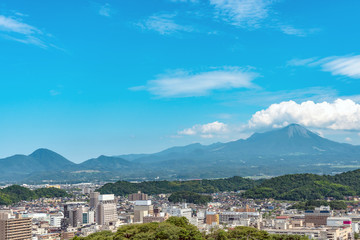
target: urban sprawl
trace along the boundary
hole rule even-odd
[[[229,229],[239,226],[249,226],[272,234],[301,235],[306,236],[311,239],[354,239],[359,231],[360,218],[359,207],[355,205],[349,207],[345,210],[334,210],[327,206],[321,206],[311,210],[300,210],[292,207],[295,202],[283,201],[277,201],[273,199],[256,200],[242,198],[241,192],[224,192],[211,194],[213,200],[207,204],[173,203],[168,201],[169,194],[148,195],[140,192],[122,196],[116,196],[112,194],[101,194],[96,191],[101,185],[82,183],[84,184],[60,185],[22,185],[31,189],[50,187],[63,189],[71,193],[71,197],[55,198],[42,198],[30,201],[22,201],[18,203],[0,207],[0,240],[15,239],[19,240],[24,239],[40,240],[61,239],[71,239],[77,236],[87,236],[93,233],[106,230],[115,232],[120,226],[139,223],[160,222],[166,221],[170,216],[184,217],[202,232],[209,232],[215,229]]]

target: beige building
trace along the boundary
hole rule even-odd
[[[118,219],[117,211],[117,207],[114,195],[112,194],[107,194],[103,195],[99,195],[99,202],[96,209],[96,222],[100,225],[113,225]]]
[[[139,193],[129,194],[128,199],[130,201],[144,200],[148,200],[148,195],[140,192],[141,191],[137,192]]]
[[[206,224],[211,225],[219,225],[219,214],[213,213],[209,214],[208,212],[206,215]]]
[[[10,213],[11,212],[7,213],[2,212],[1,214],[0,212],[0,240],[31,240],[32,236],[31,231],[31,218],[22,218],[21,215],[14,216]]]
[[[153,205],[151,205],[151,200],[139,200],[135,202],[134,211],[134,222],[139,223],[139,222],[143,222],[143,218],[146,216],[151,215],[155,214],[154,213]]]

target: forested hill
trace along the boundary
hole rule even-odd
[[[199,193],[211,193],[218,192],[246,190],[244,197],[261,199],[266,198],[272,198],[282,200],[304,200],[323,199],[327,197],[332,197],[336,199],[342,199],[346,196],[360,195],[360,170],[356,170],[332,176],[309,174],[294,174],[286,175],[265,180],[254,180],[238,177],[234,177],[225,179],[209,180],[175,181],[153,181],[137,183],[132,183],[124,181],[119,181],[115,183],[110,183],[106,184],[97,191],[104,193],[113,193],[117,195],[125,195],[139,191],[149,194],[170,193],[181,191],[185,191]]]
[[[337,199],[342,199],[346,196],[351,196],[360,195],[360,170],[356,170],[332,176],[324,175],[323,176],[311,174],[294,174],[277,177],[263,181],[262,183],[247,191],[244,196],[250,198],[273,198],[281,200],[304,200],[323,199],[327,197],[331,197]]]
[[[110,183],[106,184],[97,191],[103,194],[112,193],[118,195],[125,195],[133,193],[140,191],[144,193],[151,194],[170,193],[182,191],[186,191],[200,193],[211,193],[228,191],[232,191],[245,190],[250,189],[256,186],[259,182],[249,179],[235,176],[235,177],[223,179],[211,180],[202,180],[180,181],[151,181],[136,183],[132,183],[125,181],[119,181],[115,183]]]
[[[17,185],[13,185],[0,190],[0,205],[8,205],[22,201],[28,201],[40,198],[66,197],[69,196],[65,190],[54,188],[40,188],[35,190],[31,190],[27,188]]]

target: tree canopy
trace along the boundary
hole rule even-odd
[[[133,224],[120,227],[115,234],[108,231],[105,231],[92,234],[86,237],[76,237],[72,240],[125,240],[129,239],[134,240],[226,240],[255,239],[262,240],[260,239],[273,240],[304,240],[309,238],[303,236],[293,235],[284,235],[270,234],[265,231],[261,231],[251,227],[236,227],[233,229],[223,230],[219,230],[212,232],[209,234],[202,233],[184,217],[171,217],[163,223],[157,223]]]

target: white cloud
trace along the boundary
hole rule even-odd
[[[176,23],[175,20],[176,14],[156,14],[151,16],[143,21],[138,23],[137,25],[142,28],[142,29],[155,31],[163,35],[169,35],[174,33],[183,32],[192,32],[193,30],[192,26],[187,26]]]
[[[112,12],[112,11],[111,7],[109,3],[107,3],[103,5],[100,8],[98,14],[99,12],[99,15],[107,17],[110,17]]]
[[[350,142],[352,141],[352,138],[348,137],[347,138],[346,136],[345,141]]]
[[[273,1],[269,0],[210,0],[210,4],[215,8],[217,17],[233,25],[243,27],[259,27],[260,22],[269,16],[269,7]]]
[[[319,59],[314,58],[304,59],[296,59],[289,61],[289,64],[295,66],[310,66],[308,67],[320,66],[323,71],[329,72],[333,75],[337,75],[346,76],[351,78],[360,79],[360,55],[356,55],[354,56],[336,56]]]
[[[287,125],[290,123],[298,123],[304,126],[336,130],[360,130],[360,105],[349,99],[344,100],[342,99],[338,99],[333,102],[325,102],[317,103],[310,101],[303,102],[299,104],[293,101],[288,101],[277,104],[273,104],[266,109],[256,112],[249,121],[248,126],[251,128],[274,127],[282,127]]]
[[[360,55],[356,55],[358,56],[344,57],[336,57],[333,59],[329,59],[329,61],[324,60],[326,61],[322,65],[323,70],[326,71],[330,72],[334,75],[340,75],[347,76],[353,78],[360,78]]]
[[[228,126],[224,123],[216,121],[211,123],[201,125],[201,124],[194,125],[193,127],[189,128],[183,130],[178,132],[179,135],[189,135],[193,136],[194,135],[198,135],[203,138],[212,138],[215,136],[224,134],[228,133]]]
[[[258,74],[235,68],[230,68],[228,69],[211,71],[194,74],[186,72],[180,71],[167,75],[160,76],[155,80],[149,81],[146,86],[131,88],[131,90],[139,90],[145,89],[154,95],[161,97],[181,97],[204,96],[209,94],[215,90],[223,90],[237,88],[253,88],[257,87],[251,82]]]
[[[30,35],[36,33],[40,33],[40,31],[36,28],[32,26],[25,23],[19,21],[15,19],[10,17],[6,17],[2,15],[0,15],[0,29],[1,31],[12,32],[18,33],[26,35]]]
[[[0,14],[0,27],[1,37],[6,39],[15,41],[27,44],[35,45],[41,47],[46,48],[52,44],[46,44],[42,39],[46,35],[37,28],[26,23],[22,19],[18,17],[17,18],[13,17],[8,17]],[[18,12],[17,16],[27,16],[25,15],[20,15]],[[50,34],[45,34],[48,35]]]

